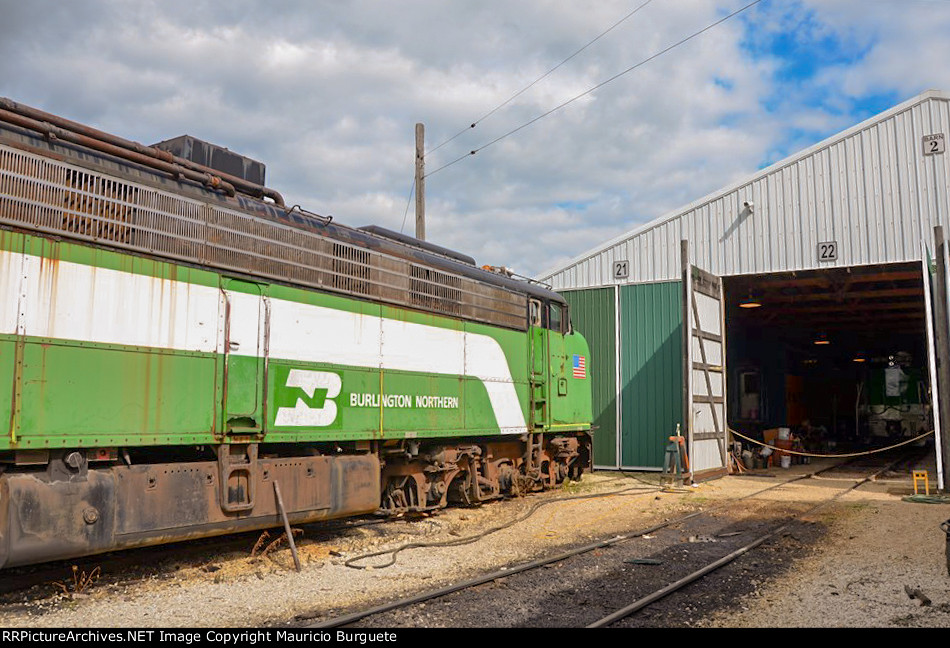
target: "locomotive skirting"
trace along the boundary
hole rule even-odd
[[[279,526],[280,521],[272,484],[281,483],[285,508],[293,525],[372,512],[379,506],[380,474],[379,460],[374,455],[332,456],[259,459],[249,477],[256,485],[252,508],[242,512],[227,512],[219,500],[222,482],[218,462],[165,463],[76,470],[73,475],[54,475],[52,471],[4,475],[0,480],[0,568],[181,540]],[[248,483],[245,475],[232,480],[230,489],[239,501],[248,497],[241,489]]]

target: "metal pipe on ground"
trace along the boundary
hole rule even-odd
[[[281,492],[277,481],[275,479],[274,484],[275,497],[278,509],[284,526],[285,532],[295,565],[296,570],[299,574],[301,570],[301,566],[295,542],[293,536],[293,530],[290,525],[286,512]]]

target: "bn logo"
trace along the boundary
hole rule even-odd
[[[337,417],[338,408],[336,403],[333,399],[339,395],[342,387],[342,378],[337,374],[328,372],[293,369],[289,371],[285,387],[301,389],[306,395],[312,404],[317,390],[325,390],[326,394],[321,407],[312,407],[300,397],[297,398],[294,407],[279,407],[275,420],[275,426],[302,427],[323,427],[331,425]]]

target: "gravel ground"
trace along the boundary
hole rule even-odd
[[[491,618],[496,625],[531,628],[584,627],[731,552],[786,520],[790,507],[761,504],[750,511],[745,507],[734,507],[652,532],[647,535],[547,565],[542,569],[525,572],[415,605],[370,617],[354,624],[359,627],[378,628],[415,627],[481,627]],[[707,580],[688,592],[674,594],[651,605],[648,613],[636,615],[618,625],[630,627],[675,627],[696,625],[708,608],[724,604],[753,589],[757,581],[781,572],[792,562],[800,546],[762,564],[759,556],[733,576],[720,571],[715,581]],[[812,541],[821,534],[819,525],[803,524],[793,530],[796,538]]]
[[[950,518],[950,505],[909,503],[899,498],[913,489],[902,484],[864,488],[846,495],[837,504],[813,516],[828,526],[829,533],[819,546],[795,564],[788,575],[772,580],[734,607],[723,609],[709,616],[703,625],[722,627],[950,627],[950,583],[946,553],[946,536],[939,528],[940,523]],[[927,606],[908,596],[905,586],[922,592],[931,601]]]
[[[539,557],[559,549],[635,530],[762,489],[788,477],[818,468],[814,465],[771,470],[772,477],[732,477],[708,482],[682,492],[660,493],[629,476],[598,472],[565,490],[495,503],[472,509],[452,509],[424,519],[392,521],[336,531],[309,525],[299,543],[304,572],[294,573],[290,554],[285,548],[262,558],[248,556],[256,538],[249,538],[247,550],[218,556],[212,551],[182,560],[174,558],[111,574],[107,558],[100,563],[104,577],[78,596],[65,596],[50,584],[0,599],[0,627],[138,627],[142,626],[209,627],[253,627],[302,624],[348,610],[371,606],[407,593],[433,589],[488,571]],[[907,475],[896,475],[850,494],[812,516],[796,530],[684,591],[685,599],[668,599],[667,608],[654,607],[634,625],[776,626],[950,626],[950,587],[939,523],[950,517],[950,506],[901,502],[911,483]],[[847,481],[827,479],[796,482],[732,507],[735,520],[775,520],[771,504],[799,511],[847,486]],[[457,540],[520,517],[539,502],[550,502],[525,520],[470,544],[449,548],[412,549],[399,554],[396,564],[384,569],[352,570],[341,563],[350,557],[407,543]],[[543,624],[544,618],[501,613],[485,618],[483,625]],[[933,603],[923,607],[904,593],[904,585],[919,588]],[[626,491],[592,499],[553,501],[560,498],[620,491]],[[453,625],[429,614],[416,625]],[[633,595],[637,572],[628,569],[624,574]],[[620,588],[615,595],[624,604],[635,599]],[[559,581],[551,577],[559,568],[540,571],[542,580]],[[484,597],[493,598],[492,587],[483,586]],[[687,539],[672,534],[669,546]],[[656,481],[656,475],[639,475],[642,479]],[[382,564],[386,556],[366,563]]]

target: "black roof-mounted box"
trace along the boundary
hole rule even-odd
[[[183,135],[154,144],[153,147],[170,152],[174,155],[262,186],[265,184],[265,164],[238,154],[228,149],[201,140],[189,135]]]

